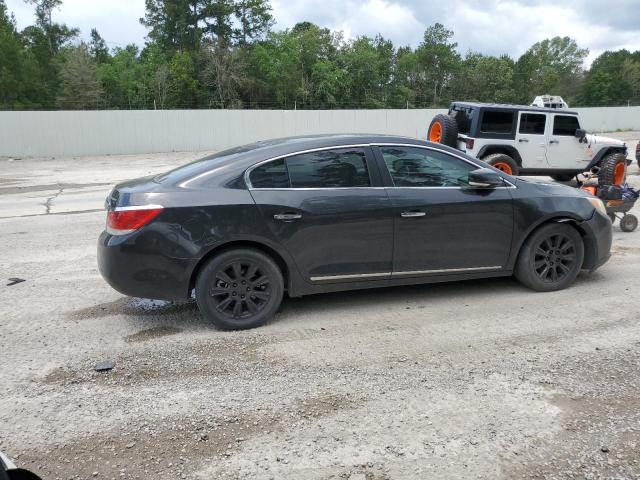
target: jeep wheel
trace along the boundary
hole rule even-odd
[[[626,157],[624,153],[619,152],[615,152],[607,155],[602,161],[600,165],[600,169],[598,172],[598,181],[599,185],[621,185],[624,183],[626,176]]]
[[[499,153],[495,153],[487,156],[482,159],[485,162],[501,171],[510,175],[518,175],[519,171],[519,168],[516,162],[509,156],[505,154]]]
[[[433,119],[429,127],[427,138],[430,142],[439,143],[452,147],[456,147],[458,132],[457,124],[454,118],[448,115],[442,114],[438,114]]]
[[[623,232],[633,232],[637,228],[638,224],[638,218],[632,214],[625,214],[622,218],[620,222],[620,227]]]

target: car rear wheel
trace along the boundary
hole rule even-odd
[[[555,222],[542,226],[527,239],[520,252],[515,271],[516,278],[523,284],[536,291],[552,291],[564,289],[573,283],[581,268],[584,256],[584,247],[582,239],[576,229],[569,225]]]
[[[268,256],[258,250],[250,249],[236,249],[223,252],[207,262],[198,275],[196,283],[196,299],[201,313],[217,327],[226,330],[235,330],[252,328],[262,325],[274,315],[280,304],[283,296],[284,286],[282,273],[276,263]]]
[[[482,159],[485,162],[501,171],[510,175],[518,175],[519,171],[519,168],[516,162],[509,156],[505,154],[501,153],[495,153],[487,156]]]

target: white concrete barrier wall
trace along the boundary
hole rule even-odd
[[[30,111],[0,112],[0,156],[47,156],[54,157],[88,155],[143,153],[174,151],[218,150],[263,139],[319,133],[382,133],[421,138],[425,138],[428,124],[434,115],[445,110],[427,109],[403,110],[377,110],[185,110],[135,111],[62,111],[34,112]],[[598,132],[628,129],[640,130],[640,107],[578,108],[586,130]]]

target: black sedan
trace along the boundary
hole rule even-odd
[[[557,290],[570,286],[581,269],[595,270],[610,257],[612,226],[601,201],[580,190],[557,184],[531,182],[508,175],[446,146],[403,137],[363,135],[332,135],[264,141],[218,153],[157,176],[138,179],[117,185],[107,197],[107,225],[99,240],[98,257],[101,274],[116,290],[131,296],[175,300],[195,296],[202,314],[223,330],[258,327],[275,314],[285,292],[292,297],[333,291],[515,275],[523,284],[537,291]]]

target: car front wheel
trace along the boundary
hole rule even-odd
[[[277,264],[268,256],[258,250],[250,249],[235,249],[223,252],[209,260],[200,271],[196,281],[196,299],[201,313],[217,327],[224,330],[235,330],[252,328],[262,325],[274,315],[282,300],[284,288],[283,276]]]
[[[564,289],[573,283],[581,268],[584,256],[584,245],[581,237],[577,230],[569,225],[561,223],[551,223],[538,228],[525,242],[520,252],[515,271],[516,278],[523,284],[536,291],[552,291]]]

